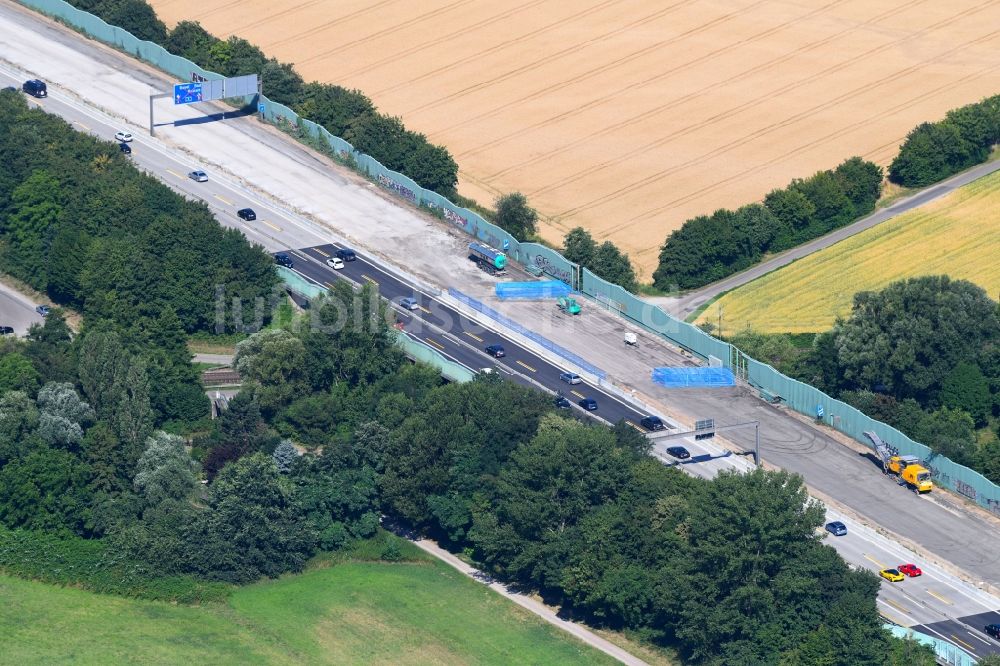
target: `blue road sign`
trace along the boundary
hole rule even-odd
[[[510,244],[508,239],[504,239],[503,242],[503,250],[505,251],[509,249]]]
[[[266,107],[264,103],[259,103],[258,106],[258,112],[262,114],[264,114],[266,110]]]
[[[825,411],[823,406],[821,405],[817,405],[816,410],[816,417],[819,418],[823,418]]]
[[[175,105],[188,104],[202,101],[202,87],[201,83],[174,84],[174,95]]]

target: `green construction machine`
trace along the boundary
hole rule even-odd
[[[577,315],[580,313],[581,309],[580,305],[576,302],[574,298],[567,296],[558,298],[557,305],[563,312],[573,315]]]

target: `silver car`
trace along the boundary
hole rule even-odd
[[[208,178],[206,172],[199,170],[189,172],[188,177],[198,182],[207,182]]]
[[[572,385],[579,384],[583,381],[580,376],[571,372],[565,372],[560,374],[560,380]]]

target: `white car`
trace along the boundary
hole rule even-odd
[[[124,142],[125,143],[133,141],[133,136],[130,132],[120,131],[115,134],[115,139],[120,142]]]
[[[188,177],[193,180],[197,182],[207,182],[208,178],[206,173],[200,170],[196,170],[188,173]]]
[[[337,257],[332,257],[326,260],[326,264],[330,267],[336,270],[343,269],[345,265],[343,260]]]

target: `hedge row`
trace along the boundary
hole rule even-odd
[[[890,165],[889,176],[893,182],[909,187],[926,186],[987,160],[993,147],[1000,142],[1000,94],[948,112],[944,119],[936,123],[923,123],[909,133],[897,156]]]
[[[810,178],[793,180],[786,188],[772,191],[765,198],[764,204],[752,204],[733,211],[721,209],[709,216],[701,216],[691,219],[668,237],[660,252],[659,265],[653,276],[656,288],[665,290],[696,288],[731,275],[758,262],[763,254],[788,249],[845,225],[872,210],[881,193],[882,169],[873,163],[854,156],[832,170],[820,171]]]
[[[60,535],[36,531],[10,530],[0,525],[0,571],[10,575],[59,585],[79,587],[95,592],[120,596],[187,603],[196,603],[224,600],[234,587],[222,583],[201,581],[189,576],[161,576],[147,567],[124,558],[105,540],[90,540],[71,535]]]

